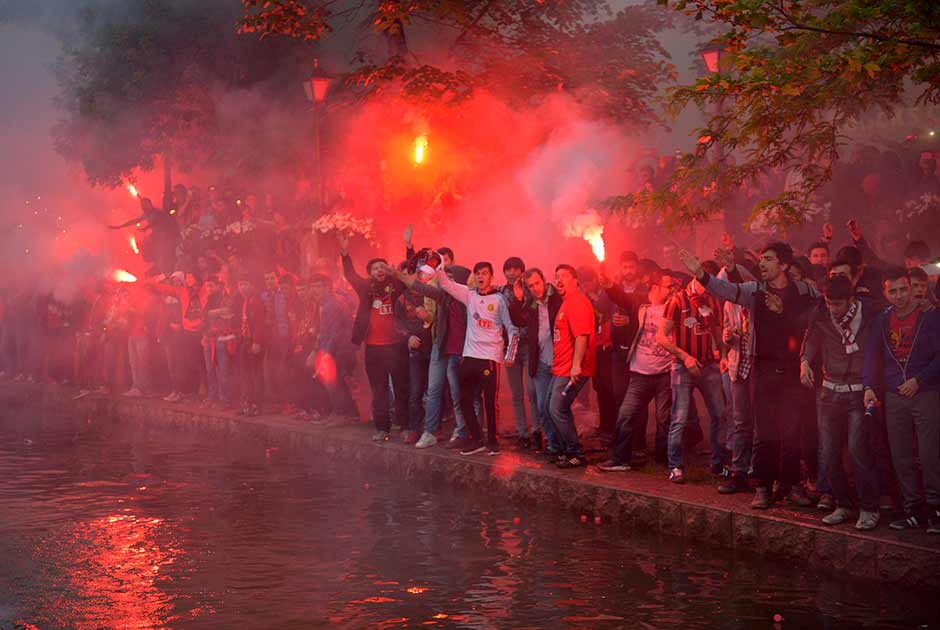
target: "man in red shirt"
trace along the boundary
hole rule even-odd
[[[576,270],[571,265],[561,264],[556,267],[556,288],[564,300],[556,317],[553,332],[554,352],[552,368],[552,381],[549,394],[548,409],[561,449],[561,454],[556,463],[561,468],[573,468],[585,466],[586,460],[579,441],[571,406],[583,386],[595,372],[595,336],[596,326],[593,306],[589,299],[580,289]]]

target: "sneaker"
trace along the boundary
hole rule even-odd
[[[248,415],[251,417],[255,417],[260,416],[262,412],[261,411],[260,407],[257,405],[254,405],[250,406]]]
[[[562,454],[558,451],[552,449],[546,448],[538,453],[538,456],[549,461],[554,461],[559,459]]]
[[[487,450],[486,446],[481,443],[472,444],[461,450],[460,451],[460,455],[469,456],[484,452]]]
[[[93,393],[101,395],[107,395],[109,392],[108,388],[104,386],[97,386],[93,391]]]
[[[673,468],[670,472],[668,478],[670,482],[678,484],[683,484],[685,480],[684,479],[684,474],[682,468]]]
[[[923,526],[923,518],[915,514],[908,513],[905,517],[891,522],[889,525],[890,529],[897,530],[916,529]]]
[[[173,391],[168,395],[162,398],[164,401],[171,402],[179,402],[182,398],[181,393]]]
[[[517,450],[530,450],[532,445],[530,438],[526,437],[520,437],[517,441]]]
[[[893,511],[897,509],[897,506],[893,498],[889,495],[882,495],[879,499],[879,510]]]
[[[880,517],[880,513],[861,510],[857,521],[854,527],[858,530],[866,531],[874,529],[878,524]]]
[[[487,447],[488,450],[487,455],[490,456],[496,456],[500,454],[500,448],[498,444],[494,444]]]
[[[377,442],[384,442],[390,440],[390,434],[388,431],[380,430],[375,432],[372,436],[372,441]]]
[[[746,492],[750,490],[748,482],[745,476],[739,473],[733,473],[724,483],[718,486],[717,490],[719,494],[728,495],[740,492]]]
[[[582,456],[561,457],[556,464],[558,468],[567,469],[583,467],[587,465],[586,459]]]
[[[771,499],[770,490],[765,487],[758,487],[755,492],[755,496],[751,503],[751,508],[756,509],[765,510],[769,508],[771,504]]]
[[[835,509],[835,502],[833,497],[829,494],[822,494],[817,504],[817,509],[824,511],[831,511]]]
[[[795,485],[791,487],[786,499],[793,504],[802,507],[808,507],[812,505],[812,501],[806,494],[802,486],[799,485]]]
[[[415,447],[421,449],[433,447],[437,444],[437,439],[432,433],[424,432],[421,436],[419,440],[415,443]]]
[[[135,387],[123,393],[123,397],[137,398],[143,396],[143,392],[139,389]]]
[[[710,469],[711,474],[720,478],[730,478],[732,475],[732,471],[725,465],[713,465]]]
[[[82,389],[71,399],[74,400],[72,401],[81,399],[91,394],[91,391],[87,389]]]
[[[842,507],[838,507],[830,514],[822,518],[822,522],[827,525],[838,525],[848,521],[852,513],[846,508]]]
[[[402,434],[402,442],[407,445],[413,445],[418,442],[420,437],[417,431],[407,431]]]
[[[622,472],[631,471],[631,466],[617,462],[614,460],[608,460],[597,465],[598,470],[605,472]]]
[[[470,437],[462,436],[452,437],[445,447],[448,449],[457,450],[461,450],[466,448],[471,445]]]
[[[928,526],[926,530],[928,534],[940,534],[940,509],[935,509],[928,517]]]

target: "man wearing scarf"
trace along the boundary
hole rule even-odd
[[[818,357],[822,367],[822,380],[817,389],[817,401],[821,465],[827,472],[836,504],[833,512],[821,520],[829,526],[845,522],[851,515],[852,500],[843,463],[843,452],[847,444],[854,464],[856,489],[861,509],[855,527],[860,530],[874,529],[879,519],[879,482],[869,434],[872,424],[866,414],[864,402],[863,372],[864,360],[862,351],[872,330],[874,314],[855,297],[851,280],[837,275],[831,279],[825,293],[825,308],[819,310],[807,330],[802,349],[800,375],[802,384],[808,388],[816,385],[812,365]]]

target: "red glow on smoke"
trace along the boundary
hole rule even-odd
[[[319,351],[315,358],[315,369],[318,379],[326,386],[331,386],[336,383],[337,373],[335,361],[329,353]]]

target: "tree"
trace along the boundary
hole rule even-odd
[[[92,185],[118,186],[136,170],[152,170],[159,160],[169,175],[170,164],[185,170],[207,160],[218,160],[229,146],[232,129],[220,129],[218,96],[233,89],[269,86],[273,100],[278,98],[277,77],[295,81],[305,61],[297,53],[298,46],[285,42],[260,45],[254,38],[237,36],[235,30],[240,10],[224,0],[132,0],[80,10],[74,36],[66,44],[56,69],[60,90],[58,102],[64,116],[54,130],[57,149],[68,159],[80,163]],[[241,122],[250,128],[252,121],[247,115]]]
[[[511,102],[526,104],[556,90],[570,91],[592,114],[642,127],[659,121],[652,102],[660,84],[674,73],[656,34],[670,22],[668,13],[649,5],[631,5],[615,14],[606,0],[428,0],[368,2],[361,0],[342,2],[318,0],[243,0],[245,14],[242,30],[266,36],[276,34],[307,40],[323,40],[341,23],[354,18],[386,39],[387,55],[376,62],[359,54],[358,65],[345,81],[361,99],[393,89],[413,102],[458,104],[479,89],[486,89]],[[420,59],[407,44],[412,36],[431,41],[433,52]]]
[[[940,3],[907,0],[659,0],[709,23],[723,34],[713,42],[725,48],[727,57],[718,71],[670,91],[671,109],[677,112],[692,104],[705,107],[722,101],[722,111],[711,116],[694,151],[684,157],[669,185],[649,194],[618,203],[653,211],[666,209],[679,222],[708,216],[723,206],[730,192],[758,180],[770,170],[794,170],[799,185],[759,204],[754,212],[781,226],[800,222],[812,194],[832,178],[832,169],[846,140],[846,130],[872,110],[888,115],[912,98],[918,106],[940,102]],[[725,156],[734,155],[734,163],[715,150],[721,145]]]

